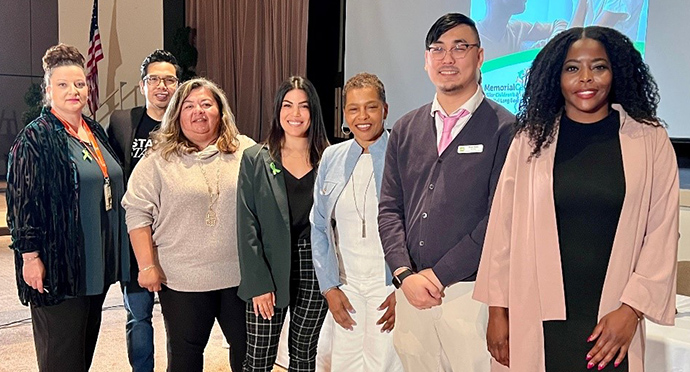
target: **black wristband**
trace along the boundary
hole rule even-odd
[[[392,281],[393,285],[398,289],[402,286],[402,283],[404,279],[413,274],[413,273],[410,269],[406,269],[404,270],[398,274],[393,276]]]

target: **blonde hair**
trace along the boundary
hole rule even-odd
[[[362,72],[355,75],[348,80],[345,85],[343,89],[343,102],[346,97],[348,92],[353,89],[358,89],[370,87],[375,89],[378,95],[380,100],[384,103],[386,103],[386,96],[385,89],[383,84],[377,75],[365,72]]]
[[[76,66],[84,70],[85,58],[76,47],[62,43],[61,43],[47,49],[47,50],[42,58],[42,66],[44,71],[43,102],[44,106],[50,106],[51,104],[50,100],[45,90],[46,87],[50,86],[50,79],[55,69],[64,66]]]
[[[151,133],[152,142],[152,151],[160,151],[163,158],[168,160],[172,154],[180,155],[192,153],[200,150],[184,135],[181,129],[180,114],[183,102],[190,95],[192,91],[198,88],[205,88],[211,93],[215,100],[221,114],[219,129],[219,136],[215,146],[223,153],[233,153],[240,147],[238,138],[239,132],[236,126],[234,116],[231,111],[226,97],[222,89],[210,80],[203,78],[195,78],[182,84],[173,95],[163,118],[160,129]]]

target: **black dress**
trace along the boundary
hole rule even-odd
[[[586,355],[595,343],[586,341],[597,324],[597,318],[601,295],[625,193],[625,182],[619,134],[619,113],[612,109],[610,114],[599,122],[588,124],[577,123],[563,115],[559,130],[553,173],[553,186],[565,295],[567,321],[544,321],[544,333],[546,372],[587,371]],[[628,371],[627,357],[615,370],[612,360],[606,367],[607,371]]]

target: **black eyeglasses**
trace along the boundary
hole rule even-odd
[[[469,50],[473,47],[479,47],[478,43],[471,44],[469,43],[459,43],[453,47],[448,50],[442,47],[438,46],[431,46],[427,48],[433,60],[443,60],[445,57],[448,51],[450,51],[451,55],[454,59],[463,59],[467,54]]]
[[[143,80],[150,86],[151,86],[155,87],[159,85],[161,81],[163,81],[165,86],[171,87],[177,85],[179,81],[177,77],[171,76],[161,77],[154,75],[149,75],[151,76],[146,76]]]

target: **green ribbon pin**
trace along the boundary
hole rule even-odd
[[[85,149],[83,149],[82,152],[83,156],[83,160],[87,160],[91,161],[92,159],[92,158],[89,152]]]
[[[281,172],[281,170],[277,168],[274,162],[271,162],[270,164],[270,168],[274,176],[279,173]]]

